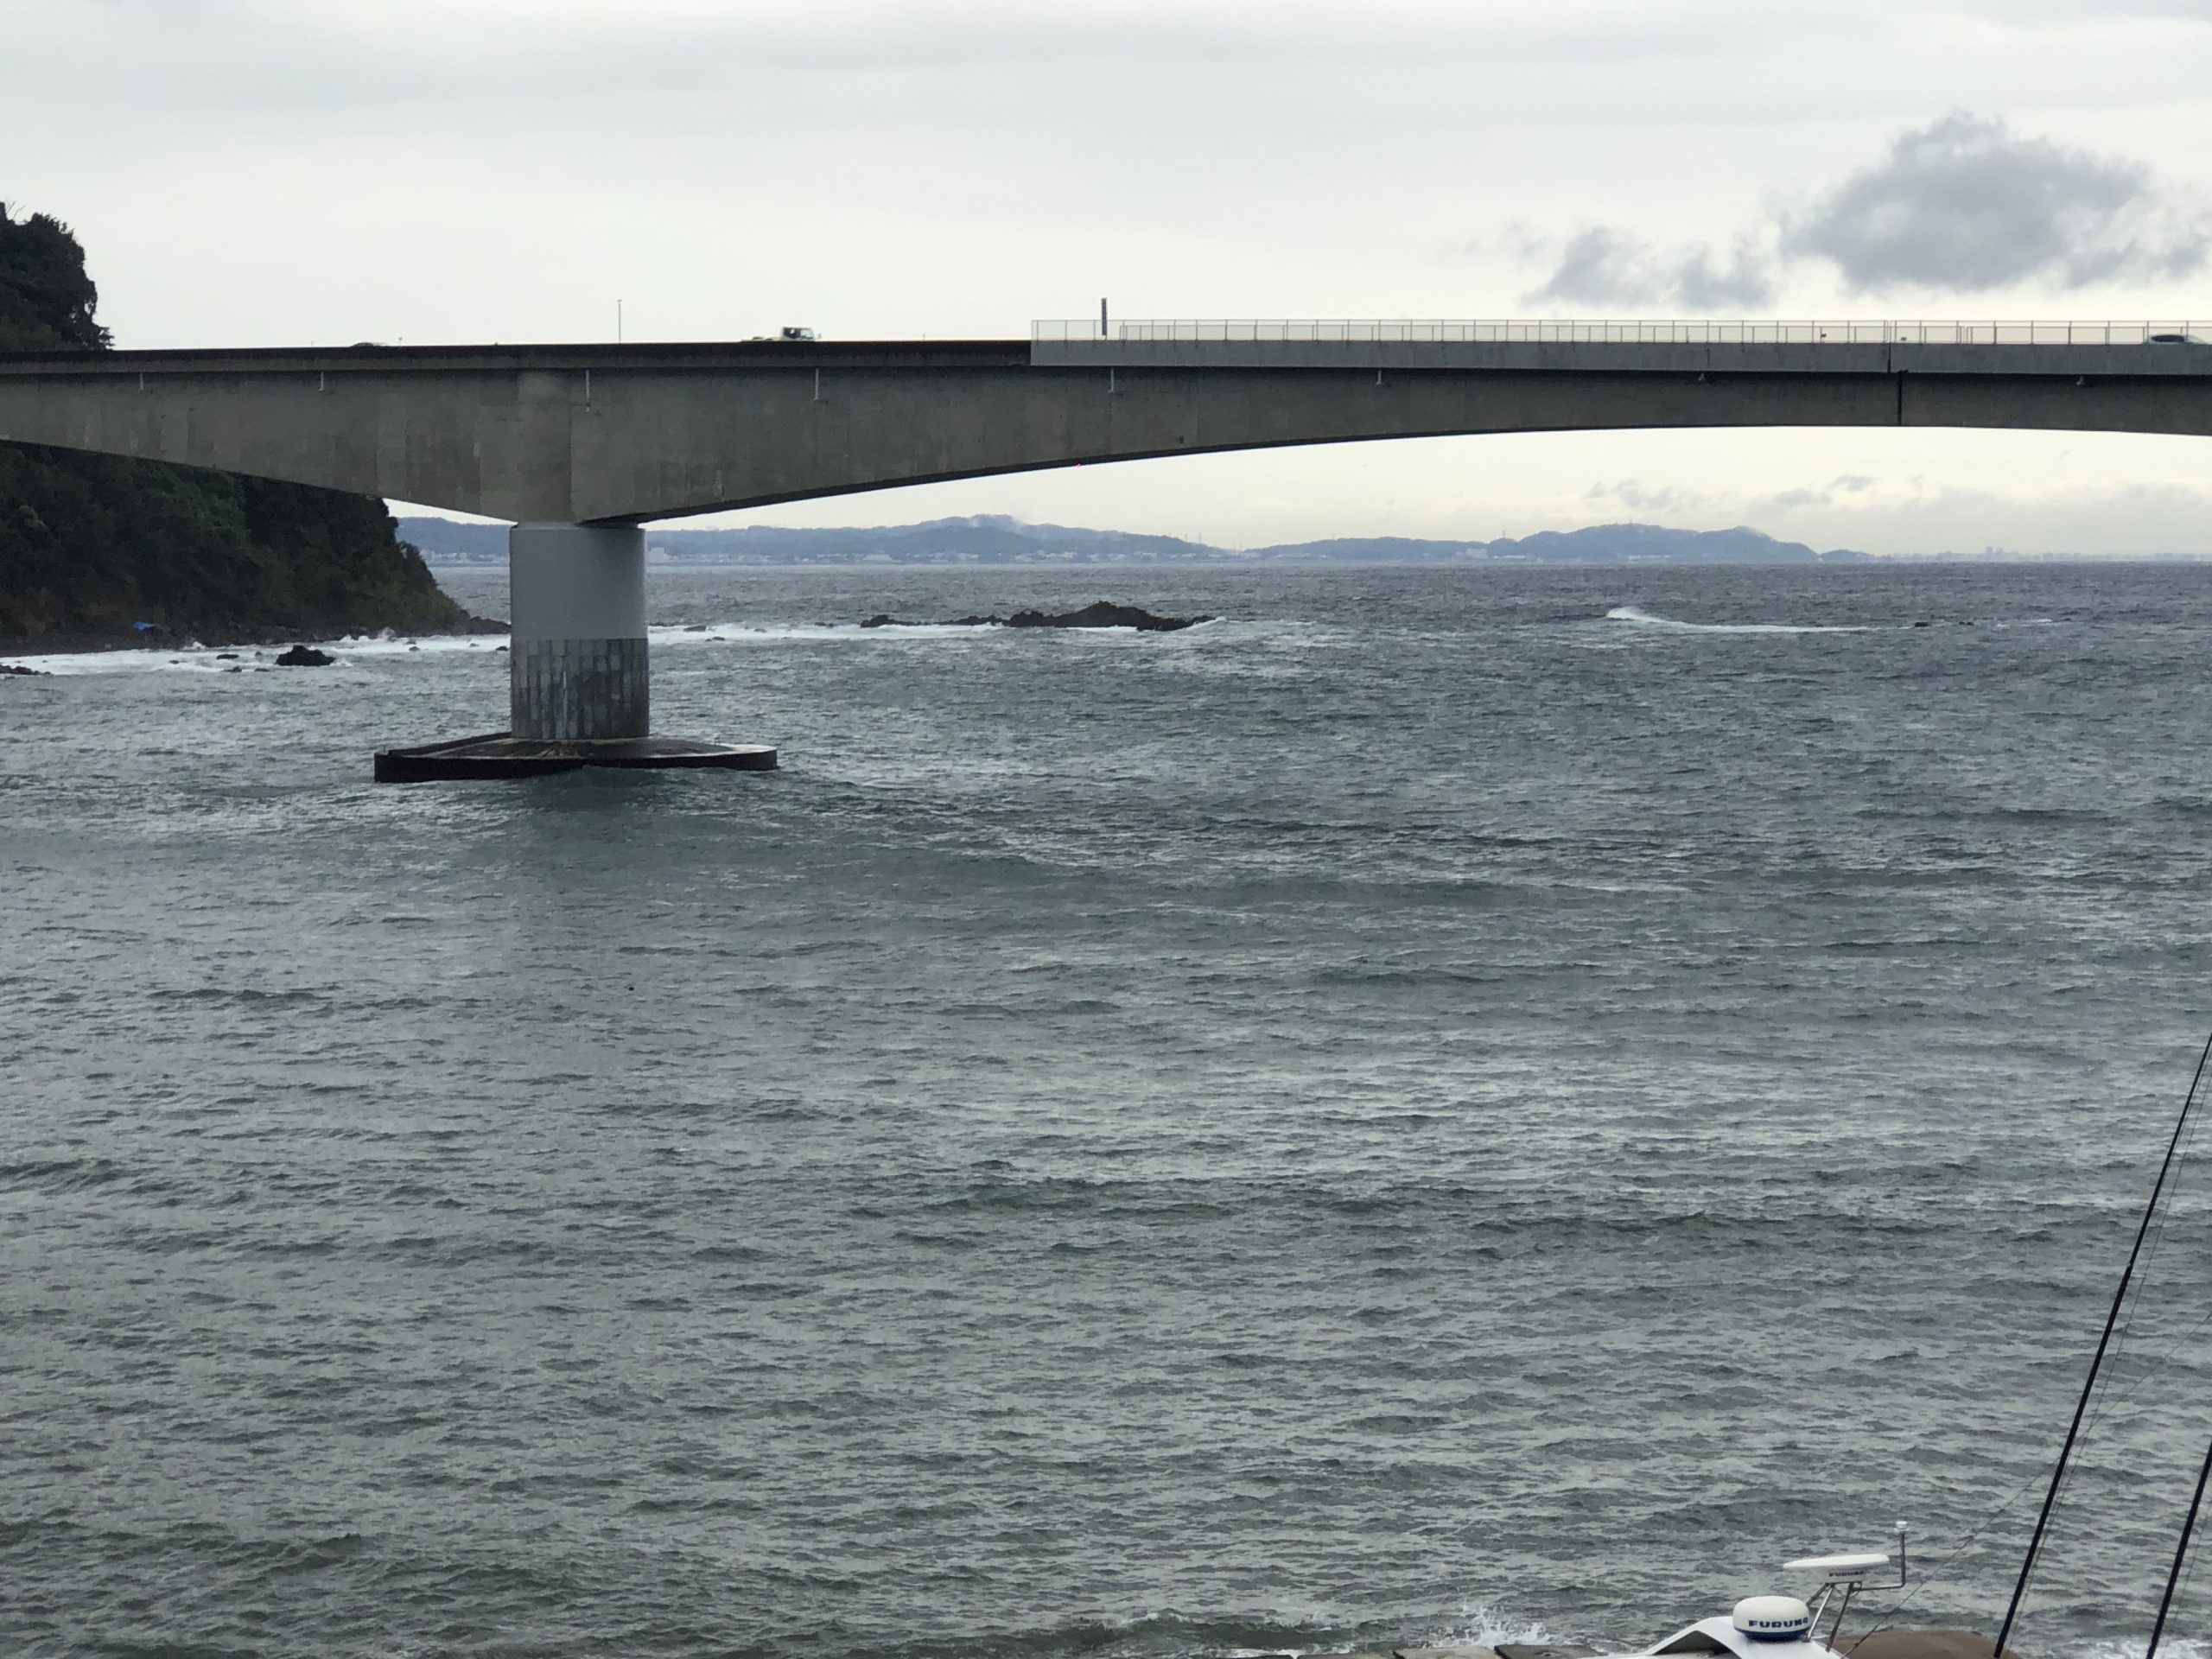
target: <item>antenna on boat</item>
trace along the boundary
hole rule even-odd
[[[2003,1659],[2005,1642],[2019,1611],[2072,1452],[2147,1237],[2176,1162],[2209,1062],[2212,1062],[2212,1037],[2208,1039],[2178,1116],[2101,1336],[2040,1510],[2012,1594],[1993,1648],[1992,1659]],[[2194,1502],[2174,1567],[2177,1579],[2197,1510]],[[2208,1452],[2206,1477],[2212,1477],[2212,1452]],[[2201,1501],[2207,1478],[2201,1476],[2196,1494]],[[2155,1654],[2159,1632],[2153,1631],[2151,1653]],[[2162,1604],[2158,1623],[2162,1630],[2167,1607]],[[2166,1599],[2170,1604],[2175,1583],[2170,1579]]]

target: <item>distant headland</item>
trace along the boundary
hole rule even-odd
[[[1632,565],[1892,565],[1913,563],[2203,563],[2212,556],[2188,551],[2114,556],[2089,552],[2026,552],[1993,544],[1974,550],[1874,555],[1847,549],[1819,550],[1746,526],[1701,531],[1630,521],[1484,541],[1393,537],[1338,537],[1250,548],[1229,548],[1172,536],[1028,523],[1002,515],[977,515],[893,526],[810,529],[762,525],[705,530],[657,528],[648,531],[649,556],[655,563],[697,568],[1264,565],[1604,566]],[[507,556],[506,526],[423,515],[399,519],[400,532],[435,568],[504,567]]]
[[[750,567],[910,565],[1434,564],[1822,564],[1866,562],[1869,555],[1845,550],[1818,551],[1801,543],[1782,541],[1748,527],[1701,531],[1641,524],[1615,524],[1483,542],[1382,537],[1335,538],[1251,549],[1230,549],[1168,536],[1025,523],[1001,515],[979,515],[879,528],[803,529],[766,526],[705,530],[657,529],[648,532],[649,552],[663,563],[701,566]],[[400,520],[400,533],[435,566],[504,565],[508,552],[505,526],[418,516]]]

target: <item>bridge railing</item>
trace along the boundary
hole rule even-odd
[[[1033,339],[1039,341],[1459,343],[2057,345],[2137,345],[2171,336],[2191,341],[2212,341],[2212,324],[2158,321],[1704,320],[1138,320],[1113,322],[1103,336],[1096,319],[1039,320],[1033,323]]]

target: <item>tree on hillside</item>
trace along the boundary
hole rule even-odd
[[[82,250],[67,225],[48,214],[35,214],[20,223],[10,219],[6,203],[0,203],[0,350],[101,349],[111,344],[108,332],[95,321],[98,290],[86,271]]]
[[[312,635],[385,628],[448,632],[473,622],[436,585],[415,549],[397,540],[384,502],[372,497],[152,461],[0,442],[0,641],[137,639],[142,621],[170,634],[230,639],[282,633]],[[0,352],[105,351],[111,340],[96,319],[97,290],[69,227],[48,214],[16,219],[0,203]]]

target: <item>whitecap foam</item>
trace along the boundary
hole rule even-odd
[[[857,623],[790,624],[748,624],[721,622],[704,625],[668,625],[648,627],[648,639],[651,645],[720,644],[767,645],[795,641],[808,642],[928,638],[971,638],[997,632],[988,627],[941,624],[903,624],[864,627]]]
[[[967,640],[1005,635],[1004,626],[918,622],[866,627],[858,623],[758,624],[728,621],[699,625],[655,625],[647,629],[648,642],[655,648],[690,645],[772,645],[789,642]],[[170,671],[210,673],[270,665],[285,645],[213,647],[194,645],[14,656],[0,660],[54,677]],[[510,642],[506,633],[466,635],[406,635],[388,632],[308,642],[335,656],[340,663],[427,656],[493,653]],[[1127,639],[1140,631],[1125,628],[1063,630]],[[1215,618],[1181,632],[1192,634],[1224,626],[1226,619]]]
[[[349,636],[334,641],[322,642],[322,649],[352,657],[388,657],[411,654],[451,654],[459,652],[491,651],[509,643],[505,633],[471,635],[429,636],[397,635],[388,632],[374,636]]]
[[[1702,633],[1751,634],[1853,633],[1873,631],[1863,626],[1841,626],[1700,623],[1686,621],[1645,611],[1633,606],[1619,606],[1606,612],[1604,620],[1661,631]]]
[[[1539,1620],[1522,1615],[1491,1602],[1471,1602],[1462,1605],[1457,1623],[1438,1634],[1433,1645],[1469,1644],[1493,1648],[1507,1643],[1538,1645],[1557,1645],[1567,1640]]]
[[[16,656],[3,659],[10,665],[29,668],[39,674],[64,677],[137,673],[169,672],[219,673],[231,669],[271,665],[273,651],[257,657],[250,647],[231,653],[236,660],[226,660],[224,654],[202,647],[160,650],[126,649],[112,651]]]
[[[209,646],[197,644],[181,647],[125,649],[11,657],[3,660],[48,675],[67,677],[159,672],[213,673],[272,667],[287,645]],[[359,659],[397,658],[410,655],[487,654],[507,644],[505,635],[463,636],[355,636],[310,642],[336,658],[340,665]]]

